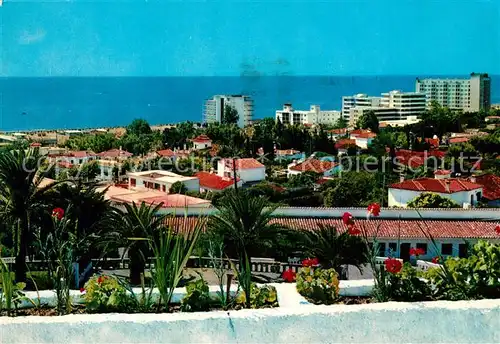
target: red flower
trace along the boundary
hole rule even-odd
[[[347,212],[345,212],[342,217],[342,218],[344,225],[349,226],[354,224],[354,219],[351,213]]]
[[[97,283],[100,284],[104,281],[105,278],[103,276],[99,276],[97,280]]]
[[[282,273],[282,277],[285,281],[286,282],[291,283],[295,281],[296,279],[296,272],[295,272],[291,269],[287,269]]]
[[[495,229],[496,233],[500,235],[500,224],[496,225]]]
[[[64,214],[64,210],[61,208],[54,208],[52,212],[52,217],[58,220],[61,220],[63,218]]]
[[[431,263],[438,264],[440,258],[438,257],[433,257],[431,261],[433,262]]]
[[[307,267],[315,266],[319,264],[319,260],[316,258],[307,258],[302,261],[302,266]]]
[[[84,288],[80,288],[80,292],[83,293],[85,292],[85,289]]]
[[[395,274],[401,271],[402,267],[402,265],[401,261],[398,260],[393,258],[389,258],[384,261],[386,271],[387,271],[390,273]]]
[[[417,257],[421,255],[424,255],[425,253],[425,251],[423,249],[419,248],[411,248],[409,253],[410,253],[411,256],[417,256]]]
[[[379,216],[380,214],[380,208],[381,208],[379,203],[373,203],[369,205],[367,209],[370,214],[374,216]]]
[[[354,225],[349,225],[348,227],[348,231],[350,235],[357,235],[361,233],[361,231]]]

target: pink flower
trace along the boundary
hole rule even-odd
[[[373,203],[369,205],[367,209],[369,213],[370,214],[374,216],[379,216],[380,214],[380,208],[381,208],[379,203]]]
[[[285,281],[286,282],[291,283],[295,281],[296,279],[296,272],[295,272],[291,269],[287,269],[282,273],[282,277]]]
[[[52,217],[58,220],[61,220],[64,216],[64,210],[61,208],[54,208],[52,212]]]
[[[390,273],[395,274],[401,271],[402,267],[402,265],[401,261],[398,260],[393,258],[389,258],[384,261],[386,271],[387,271]]]

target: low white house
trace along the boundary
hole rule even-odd
[[[355,140],[355,144],[359,147],[365,149],[369,147],[372,143],[374,139],[377,135],[374,133],[370,131],[359,129],[355,130],[350,133],[350,139]]]
[[[143,189],[152,189],[168,193],[171,186],[177,182],[181,182],[186,187],[188,191],[194,191],[199,192],[200,186],[198,177],[189,177],[176,174],[171,172],[160,170],[151,170],[153,171],[132,172],[128,172],[127,176],[129,180],[129,189],[134,189],[138,190]]]
[[[196,137],[192,140],[194,150],[199,150],[206,149],[212,147],[212,140],[206,135],[203,134]]]
[[[408,203],[416,197],[425,192],[430,192],[439,194],[440,196],[448,198],[456,202],[463,207],[467,207],[476,204],[482,197],[483,190],[481,185],[463,179],[451,178],[417,178],[419,179],[406,180],[390,185],[388,189],[388,203],[389,207],[406,207]]]
[[[90,151],[74,151],[61,155],[58,159],[58,161],[64,161],[69,163],[73,165],[79,165],[84,164],[90,161],[98,159],[97,158],[97,156],[94,152]]]
[[[244,183],[251,182],[256,182],[260,181],[265,180],[266,176],[265,170],[265,166],[254,158],[243,158],[241,159],[236,159],[235,164],[237,177]],[[218,161],[217,174],[221,177],[227,177],[232,178],[234,177],[233,170],[233,159],[222,159]]]

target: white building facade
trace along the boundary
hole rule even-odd
[[[192,191],[199,192],[200,188],[199,179],[196,177],[189,177],[176,174],[171,172],[160,170],[151,170],[153,171],[133,172],[128,172],[127,176],[129,180],[129,189],[141,190],[142,189],[152,189],[168,193],[171,186],[176,182],[180,182],[185,186],[188,191]]]
[[[301,124],[304,125],[316,125],[321,124],[334,125],[341,117],[341,112],[334,110],[321,110],[319,105],[311,105],[310,110],[297,110],[293,109],[292,104],[284,104],[283,109],[276,111],[276,120],[278,120],[284,124],[295,125]]]
[[[203,122],[208,124],[213,123],[221,123],[226,105],[233,107],[237,112],[239,117],[237,123],[240,128],[252,124],[253,110],[253,101],[249,96],[241,95],[215,95],[210,99],[206,100],[203,112]]]
[[[481,110],[489,110],[491,103],[490,93],[491,80],[488,74],[475,73],[471,73],[470,78],[443,79],[439,78],[420,79],[416,78],[416,92],[425,93],[427,97],[427,108],[430,107],[431,102],[435,101],[441,105],[449,108],[453,110],[461,110],[465,112],[477,112]]]
[[[236,159],[235,165],[236,169],[236,175],[243,183],[263,181],[266,177],[265,166],[259,162],[255,159],[251,158],[244,158],[240,159]],[[220,177],[227,178],[234,178],[233,167],[233,163],[232,159],[222,159],[218,161],[217,173]]]
[[[350,109],[356,107],[366,107],[364,108],[378,107],[380,106],[381,98],[379,97],[368,96],[367,94],[358,94],[351,96],[342,96],[342,115],[345,120],[349,121],[351,116]]]

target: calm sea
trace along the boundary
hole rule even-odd
[[[339,77],[276,76],[248,77],[127,77],[105,78],[97,77],[81,78],[0,78],[0,131],[39,129],[98,127],[126,125],[135,118],[144,118],[152,124],[172,123],[189,120],[197,122],[201,121],[204,100],[216,94],[247,94],[254,98],[254,118],[274,117],[275,111],[288,101],[297,109],[307,109],[312,104],[319,104],[322,109],[341,110],[341,96],[362,93],[377,95],[390,90],[415,91],[415,76]],[[500,76],[492,76],[492,103],[500,103]]]

